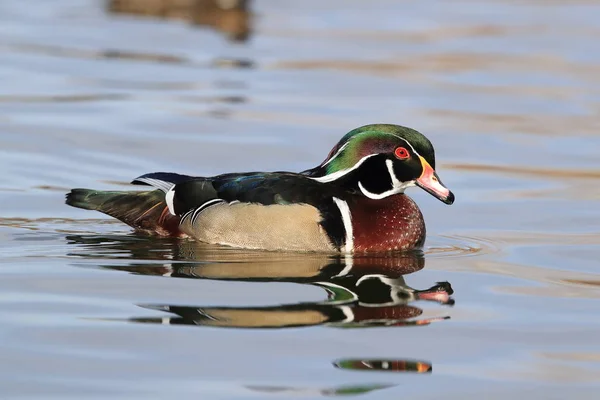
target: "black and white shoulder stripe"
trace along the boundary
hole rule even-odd
[[[215,205],[220,204],[226,203],[226,200],[215,198],[217,199],[212,199],[204,203],[198,207],[190,210],[183,215],[181,219],[182,224],[189,216],[191,225],[195,224],[196,220],[201,213],[208,208]]]

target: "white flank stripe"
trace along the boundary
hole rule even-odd
[[[180,220],[180,226],[184,221],[185,220],[196,210],[193,209],[189,211],[184,214],[183,215]]]
[[[223,203],[225,201],[221,199],[216,198],[218,199],[213,199],[208,201],[204,203],[200,206],[194,211],[190,220],[190,222],[192,225],[194,224],[196,219],[201,212],[211,206],[219,203]]]
[[[351,213],[348,206],[347,202],[333,196],[333,200],[339,209],[341,214],[343,223],[345,230],[346,235],[345,246],[345,253],[350,253],[354,250],[353,241],[353,230],[351,217]]]
[[[165,198],[165,200],[167,204],[167,206],[169,210],[172,215],[176,215],[175,213],[174,206],[173,202],[175,193],[174,190],[175,186],[174,186],[166,193]]]

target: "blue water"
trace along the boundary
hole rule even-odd
[[[109,12],[106,3],[98,0],[0,1],[0,255],[0,398],[312,398],[353,395],[363,398],[486,398],[595,399],[600,388],[600,273],[599,159],[600,59],[597,42],[600,2],[424,1],[251,1],[247,13],[216,12],[197,15],[190,9],[170,10],[171,19]],[[74,186],[121,190],[133,178],[149,171],[170,171],[200,175],[257,170],[302,170],[319,164],[342,135],[356,126],[378,122],[403,124],[424,132],[436,146],[437,172],[458,198],[451,208],[415,188],[409,191],[425,215],[429,235],[423,253],[377,259],[342,260],[320,256],[251,252],[134,235],[126,226],[100,214],[64,206],[64,193]],[[182,14],[194,17],[196,24],[176,18]]]

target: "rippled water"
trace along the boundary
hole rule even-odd
[[[253,1],[244,9],[223,11],[180,7],[158,11],[169,19],[136,16],[127,1],[71,0],[0,1],[0,255],[0,398],[271,398],[358,395],[362,398],[518,398],[595,399],[600,388],[600,211],[600,47],[600,1],[341,1]],[[375,122],[401,123],[424,132],[435,143],[439,175],[458,197],[451,208],[416,189],[410,191],[425,214],[429,235],[424,251],[397,257],[359,257],[351,262],[333,257],[251,252],[133,235],[127,227],[105,216],[64,206],[64,194],[70,187],[121,188],[133,177],[156,170],[204,175],[243,170],[302,170],[318,164],[341,135],[354,127]]]

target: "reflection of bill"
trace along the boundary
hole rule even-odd
[[[244,41],[249,38],[251,31],[249,4],[249,0],[230,0],[226,1],[212,0],[165,0],[159,1],[137,0],[107,0],[107,8],[109,12],[172,19],[186,20],[195,25],[210,27],[225,34],[232,41]]]

